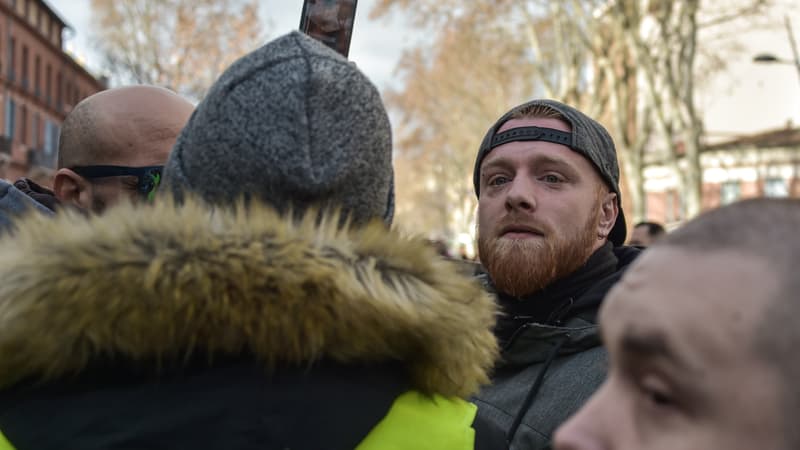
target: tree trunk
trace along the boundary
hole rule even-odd
[[[620,158],[628,185],[628,193],[631,209],[625,213],[629,225],[646,220],[646,194],[644,186],[644,179],[641,164],[631,158]]]
[[[700,140],[700,127],[696,125],[687,133],[686,146],[684,178],[683,194],[684,198],[684,218],[689,219],[699,214],[702,210],[702,193],[703,173],[700,161],[700,151],[701,147]]]

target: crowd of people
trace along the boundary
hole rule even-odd
[[[622,206],[618,161],[613,139],[599,122],[567,104],[541,98],[519,104],[494,122],[477,148],[473,177],[478,204],[478,264],[465,254],[449,258],[446,245],[398,232],[391,227],[395,203],[390,122],[377,89],[354,64],[308,36],[294,31],[241,58],[223,73],[197,107],[167,89],[151,86],[116,87],[90,96],[74,108],[63,124],[52,190],[25,179],[0,183],[0,450],[150,448],[259,449],[505,449],[612,450],[800,448],[800,432],[792,425],[799,412],[800,329],[791,322],[800,309],[800,284],[793,275],[800,249],[791,232],[800,225],[800,200],[750,200],[708,212],[670,232],[658,223],[641,222],[629,233]]]

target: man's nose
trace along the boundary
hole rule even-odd
[[[556,450],[608,450],[597,441],[593,441],[591,436],[582,435],[569,428],[562,427],[555,433],[553,448]],[[568,421],[564,426],[569,424]]]
[[[527,177],[521,176],[516,176],[512,181],[506,197],[506,209],[510,211],[516,209],[518,210],[531,211],[535,210],[537,205],[536,199],[535,186]]]
[[[555,450],[611,450],[611,447],[602,435],[603,431],[610,432],[606,429],[609,425],[603,420],[614,413],[610,411],[603,411],[604,387],[601,387],[579,411],[557,429],[553,441]]]

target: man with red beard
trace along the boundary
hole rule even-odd
[[[504,313],[495,330],[504,351],[491,384],[475,398],[480,415],[506,429],[508,445],[513,449],[547,449],[556,426],[570,417],[603,381],[606,371],[606,354],[601,345],[596,322],[597,312],[604,296],[640,251],[631,247],[622,247],[626,234],[626,226],[621,207],[618,164],[613,140],[601,125],[576,109],[551,100],[535,100],[514,108],[498,120],[489,130],[481,145],[475,165],[474,184],[479,201],[478,214],[479,256],[485,268],[484,282],[496,295]]]

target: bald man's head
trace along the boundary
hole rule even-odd
[[[115,88],[99,92],[81,101],[67,117],[62,126],[59,144],[58,168],[86,165],[113,164],[135,166],[131,161],[145,161],[147,165],[160,165],[164,163],[175,140],[194,109],[194,105],[168,89],[154,86],[139,85]]]
[[[87,179],[77,174],[71,168],[90,166],[120,166],[136,168],[164,165],[179,134],[194,110],[194,106],[188,101],[170,90],[156,86],[139,85],[109,89],[95,94],[81,101],[68,115],[62,126],[59,143],[58,160],[58,170],[54,183],[54,189],[60,201],[70,203],[82,209],[99,211],[128,194],[125,187],[130,184],[130,177],[115,177]]]

